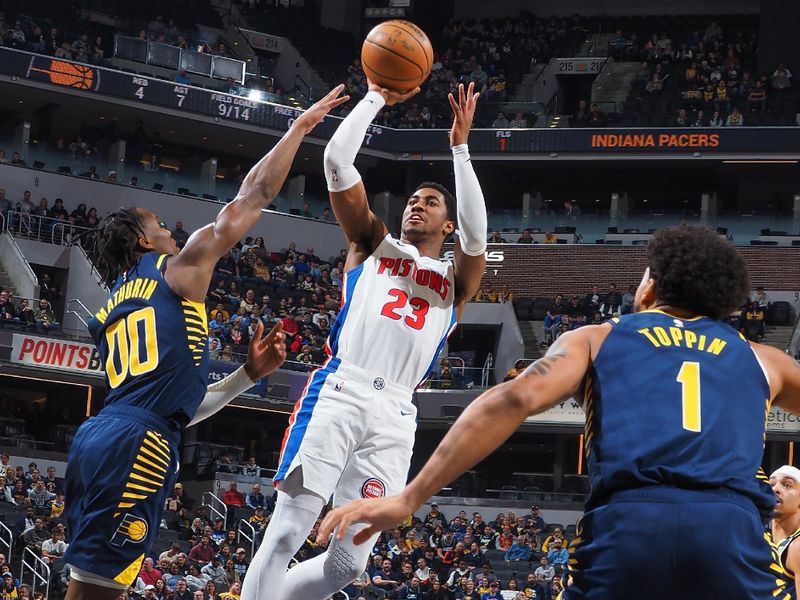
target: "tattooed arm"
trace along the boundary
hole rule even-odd
[[[514,380],[495,386],[474,400],[458,418],[422,470],[400,495],[376,500],[360,500],[332,511],[324,521],[318,535],[323,539],[334,529],[338,527],[338,538],[342,538],[350,525],[357,523],[369,523],[354,537],[355,543],[363,543],[375,533],[394,526],[409,514],[413,514],[428,498],[494,451],[514,433],[527,417],[543,412],[580,391],[592,360],[611,326],[604,325],[584,327],[560,336],[545,355]]]

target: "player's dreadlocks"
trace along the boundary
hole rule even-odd
[[[111,213],[98,222],[96,226],[86,234],[86,238],[81,240],[91,261],[108,287],[112,287],[119,276],[133,265],[137,258],[136,251],[139,239],[144,236],[143,225],[140,215],[134,207],[125,207]]]

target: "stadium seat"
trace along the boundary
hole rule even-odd
[[[781,326],[790,325],[792,322],[792,307],[787,301],[776,301],[771,303],[768,309],[766,321],[768,325]]]
[[[520,493],[517,487],[512,485],[506,485],[501,487],[502,491],[498,494],[500,499],[510,500],[514,500],[519,499]]]

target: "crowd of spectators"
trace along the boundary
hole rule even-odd
[[[538,507],[533,506],[528,514],[500,513],[491,521],[485,521],[480,513],[461,511],[449,520],[434,502],[424,518],[408,517],[398,528],[383,533],[376,543],[363,574],[344,590],[352,599],[381,598],[408,600],[484,600],[504,599],[519,600],[533,598],[551,600],[561,591],[560,577],[569,561],[568,540],[561,526],[555,525],[548,527],[540,515]]]
[[[459,84],[475,83],[475,89],[484,96],[476,120],[479,126],[505,128],[512,127],[523,128],[536,121],[534,117],[519,113],[511,120],[497,108],[497,104],[507,102],[532,63],[545,62],[554,55],[572,50],[585,38],[586,32],[578,15],[570,19],[539,19],[529,13],[522,13],[518,18],[470,20],[452,20],[445,28],[435,46],[435,55],[431,75],[418,95],[404,103],[383,109],[377,119],[375,124],[401,128],[448,128],[453,119],[447,98],[448,93],[455,93]],[[355,59],[347,68],[345,86],[353,101],[341,111],[345,114],[367,92],[367,81],[359,60]]]
[[[681,127],[717,127],[764,123],[763,113],[769,112],[779,120],[793,119],[795,110],[791,105],[792,74],[782,63],[768,73],[757,72],[757,32],[737,30],[726,31],[714,20],[704,30],[698,29],[678,33],[654,32],[646,39],[618,31],[611,45],[612,52],[618,59],[641,62],[634,75],[631,93],[625,105],[625,111],[667,113],[667,122],[654,124]],[[588,111],[584,102],[572,119],[573,126],[602,126],[605,119],[600,111]]]
[[[21,465],[12,465],[8,454],[1,454],[0,459],[0,514],[13,535],[14,557],[0,554],[0,598],[9,598],[33,600],[44,599],[44,594],[40,591],[34,592],[31,585],[21,582],[17,574],[12,569],[12,559],[21,554],[22,549],[28,549],[49,566],[54,580],[60,580],[60,572],[64,566],[62,558],[68,546],[63,514],[64,510],[64,480],[56,474],[56,468],[50,464],[42,474],[36,462],[30,462],[26,469]]]
[[[217,263],[207,298],[209,313],[209,346],[211,358],[224,361],[237,360],[237,355],[244,354],[258,321],[262,321],[268,329],[279,320],[287,337],[287,368],[308,371],[325,360],[324,345],[342,302],[341,289],[347,252],[344,248],[339,255],[323,259],[315,255],[314,247],[302,251],[293,243],[278,252],[271,252],[264,248],[264,241],[262,237],[249,238],[238,244]],[[173,234],[180,245],[179,235]]]

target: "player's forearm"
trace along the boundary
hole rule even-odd
[[[344,191],[356,185],[361,179],[360,175],[354,166],[354,162],[363,142],[366,132],[379,111],[385,104],[385,100],[379,92],[370,91],[356,106],[339,126],[326,147],[324,155],[325,176],[328,184],[329,191],[334,192]]]
[[[259,211],[267,207],[279,193],[287,177],[297,152],[305,136],[302,128],[294,124],[271,150],[249,171],[240,188],[239,196],[244,197],[252,208]]]
[[[229,402],[252,387],[255,383],[247,372],[245,366],[242,366],[233,373],[219,381],[212,384],[207,387],[207,392],[205,396],[188,426],[190,427],[213,415],[229,404]]]
[[[473,168],[467,144],[463,143],[452,147],[455,179],[455,193],[457,200],[457,217],[458,233],[462,251],[471,256],[478,256],[484,253],[487,245],[486,240],[488,232],[488,220],[484,197],[480,184]]]
[[[426,500],[499,447],[519,426],[529,414],[529,408],[515,389],[512,381],[494,387],[472,402],[456,421],[417,477],[411,482],[403,493],[415,509],[422,505]]]

